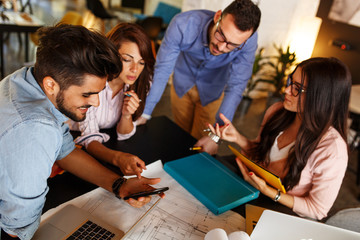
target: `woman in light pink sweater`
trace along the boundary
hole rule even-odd
[[[226,125],[222,128],[209,126],[213,132],[225,140],[237,143],[245,155],[257,162],[281,178],[288,193],[281,193],[276,189],[266,184],[264,180],[251,172],[237,158],[237,162],[245,180],[261,191],[265,195],[292,209],[297,214],[319,220],[326,217],[337,196],[346,170],[348,158],[347,135],[347,125],[348,107],[351,85],[351,77],[348,69],[340,60],[333,58],[312,58],[300,63],[288,79],[284,101],[272,105],[266,112],[260,132],[257,138],[251,141],[239,133],[224,115],[220,115]]]

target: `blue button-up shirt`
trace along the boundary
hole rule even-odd
[[[220,97],[224,90],[225,95],[218,112],[224,113],[226,117],[232,120],[235,111],[242,98],[242,94],[252,73],[252,68],[257,47],[257,35],[256,31],[249,39],[241,50],[236,50],[216,56],[212,55],[209,50],[208,29],[214,17],[214,12],[206,10],[194,10],[179,14],[175,16],[168,28],[158,53],[156,61],[154,79],[150,92],[147,98],[144,114],[151,115],[155,106],[160,99],[169,77],[172,72],[174,72],[174,77],[173,82],[177,95],[181,97],[196,84],[199,93],[201,104],[204,106]],[[217,113],[217,121],[220,122],[219,118]]]
[[[63,158],[74,150],[74,143],[67,124],[63,124],[67,119],[63,114],[59,112],[46,96],[34,78],[32,72],[32,68],[22,68],[0,82],[0,228],[11,234],[15,234],[21,239],[30,239],[38,227],[43,206],[45,202],[45,196],[48,191],[47,180],[50,175],[54,162]]]

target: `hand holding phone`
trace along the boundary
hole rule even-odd
[[[165,188],[152,189],[152,190],[140,192],[129,195],[123,198],[124,200],[128,200],[130,198],[136,199],[140,197],[143,197],[151,195],[159,194],[164,192],[170,189],[168,188],[170,187],[163,187]]]

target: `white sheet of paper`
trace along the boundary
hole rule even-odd
[[[207,232],[215,228],[222,228],[228,233],[241,230],[245,231],[245,219],[237,213],[229,211],[217,216],[212,213],[185,189],[163,170],[162,162],[159,160],[147,166],[142,175],[150,178],[161,177],[161,182],[153,187],[169,187],[169,190],[165,192],[166,197],[160,201],[156,207],[129,233],[127,235],[125,239],[131,240],[150,239],[163,239],[167,237],[174,240],[187,239],[202,240]],[[88,193],[87,193],[46,212],[42,216],[41,220],[44,220],[66,205],[72,204],[90,212],[94,215],[106,221],[125,232],[127,232],[131,227],[152,205],[159,197],[155,195],[149,204],[142,208],[138,209],[132,207],[124,201],[118,199],[111,193],[101,188],[98,188]]]

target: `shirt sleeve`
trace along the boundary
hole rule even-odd
[[[81,132],[81,136],[75,139],[75,143],[85,147],[86,149],[92,141],[97,141],[101,143],[106,142],[111,138],[108,134],[102,133],[100,131],[99,125],[97,119],[95,109],[94,107],[90,107],[86,115],[86,119],[83,121],[78,123],[78,127]]]
[[[235,58],[231,65],[230,76],[224,91],[224,97],[220,107],[216,115],[216,121],[222,125],[223,123],[219,116],[219,113],[223,113],[231,122],[235,112],[242,98],[242,95],[252,74],[253,65],[255,58],[255,53],[257,48],[257,44],[258,38],[257,32],[255,32],[252,37],[248,39],[243,49],[239,50],[240,52],[239,57]]]
[[[55,126],[50,123],[38,122],[27,122],[25,121],[10,130],[0,138],[0,150],[1,154],[0,163],[0,203],[0,228],[3,228],[8,233],[17,235],[22,239],[30,239],[38,227],[43,206],[44,206],[46,193],[48,192],[47,180],[50,175],[52,166],[60,153],[63,139],[59,126]]]
[[[294,202],[293,211],[301,216],[305,216],[320,220],[325,217],[332,206],[338,194],[346,170],[348,158],[346,142],[339,135],[337,136],[332,135],[325,138],[319,145],[310,157],[307,165],[302,172],[299,184],[305,183],[304,189],[309,185],[310,191],[305,192],[302,196],[294,196]]]
[[[178,57],[180,53],[180,48],[183,37],[183,30],[178,22],[178,18],[179,17],[175,16],[169,25],[166,32],[164,39],[161,44],[156,60],[154,75],[153,80],[153,85],[151,86],[149,94],[146,100],[146,104],[143,113],[148,116],[151,115],[156,105],[159,101],[163,93],[169,78],[174,69],[175,64]]]
[[[132,122],[133,126],[133,128],[131,132],[126,134],[119,134],[121,133],[117,132],[117,140],[119,141],[128,139],[133,136],[136,132],[136,122]]]

